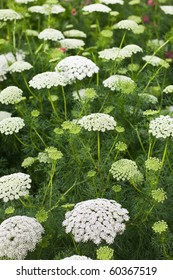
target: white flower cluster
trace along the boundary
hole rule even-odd
[[[97,245],[104,241],[109,244],[112,244],[117,234],[121,234],[125,231],[125,226],[124,222],[129,220],[128,212],[126,209],[122,208],[120,204],[115,201],[101,198],[96,198],[98,199],[93,199],[81,202],[76,204],[73,210],[66,213],[65,218],[62,225],[66,227],[66,233],[72,233],[76,242],[86,242],[90,240],[97,244]]]
[[[141,93],[143,94],[138,94],[138,95],[141,99],[142,101],[150,104],[156,105],[158,102],[158,101],[157,97],[151,94],[145,93]]]
[[[8,112],[4,111],[0,111],[0,121],[4,120],[2,119],[10,118],[12,114]]]
[[[107,79],[103,81],[103,83],[104,87],[108,87],[109,88],[113,91],[115,90],[120,91],[127,94],[132,93],[134,91],[135,87],[136,86],[134,81],[130,78],[126,76],[122,75],[112,75]]]
[[[39,74],[38,74],[33,77],[29,82],[29,86],[37,89],[48,88],[50,88],[54,86],[60,86],[58,85],[64,86],[66,85],[66,81],[62,74],[61,73],[55,72],[44,72]]]
[[[170,85],[166,87],[163,91],[163,92],[167,94],[172,93],[173,93],[173,85]]]
[[[138,30],[139,26],[134,20],[130,20],[126,19],[128,20],[122,20],[116,24],[114,25],[113,26],[114,29],[120,29],[131,30],[133,32],[137,30]]]
[[[36,244],[40,242],[42,238],[42,234],[44,233],[44,229],[40,223],[34,218],[29,217],[25,216],[14,216],[12,217],[7,219],[2,222],[0,226],[0,257],[6,257],[12,259],[16,259],[20,260],[25,258],[29,250],[30,251],[34,251]]]
[[[0,9],[0,21],[9,21],[7,20],[11,21],[21,19],[22,17],[20,14],[15,11],[11,9]]]
[[[164,13],[169,15],[173,15],[173,5],[163,5],[159,7],[161,8],[161,9]]]
[[[110,8],[107,6],[103,4],[95,3],[96,4],[91,4],[86,6],[82,8],[83,11],[89,13],[98,12],[107,13],[111,12],[111,8]]]
[[[20,52],[16,52],[16,57],[11,53],[13,52],[9,52],[5,54],[0,55],[0,81],[2,81],[6,79],[6,75],[9,71],[9,65],[13,63],[17,60],[21,60],[21,58],[24,59],[24,54],[19,51]]]
[[[70,256],[72,257],[67,257],[61,260],[91,260],[91,258],[85,256],[75,255]]]
[[[99,52],[99,57],[108,60],[112,60],[128,58],[132,56],[132,55],[143,51],[138,45],[133,44],[125,46],[121,49],[117,47],[109,48],[110,49],[105,49]]]
[[[15,104],[21,101],[22,97],[22,95],[23,91],[19,88],[15,86],[8,86],[8,87],[1,91],[0,94],[0,103],[8,105],[9,104]]]
[[[36,1],[34,0],[15,0],[16,3],[21,4],[26,4]]]
[[[8,202],[10,200],[19,199],[19,197],[28,195],[29,193],[28,189],[32,188],[31,187],[31,182],[30,175],[22,173],[13,173],[15,174],[6,175],[0,178],[0,199],[3,199],[4,202]]]
[[[44,4],[42,5],[36,5],[28,8],[28,11],[32,13],[38,13],[46,15],[55,14],[57,14],[65,12],[65,8],[60,5],[52,4],[54,5]]]
[[[55,71],[60,72],[63,74],[69,83],[73,82],[77,80],[81,80],[85,78],[86,77],[91,77],[94,73],[98,73],[99,69],[94,62],[93,62],[89,59],[81,56],[75,55],[77,56],[70,56],[65,58],[58,63],[55,68]]]
[[[117,181],[122,180],[122,181],[129,180],[133,179],[137,175],[139,175],[139,171],[137,166],[135,162],[131,160],[127,159],[121,159],[113,163],[109,171],[112,175],[114,179],[115,177]]]
[[[47,28],[45,29],[41,32],[39,33],[38,38],[41,39],[45,40],[58,41],[65,38],[64,37],[64,36],[61,31],[51,28]]]
[[[29,63],[25,61],[17,61],[13,63],[9,68],[9,72],[12,73],[18,72],[18,73],[22,72],[26,70],[29,70],[34,67]]]
[[[84,116],[79,120],[76,122],[85,129],[89,131],[100,131],[104,132],[107,130],[114,130],[116,126],[116,122],[113,117],[107,114],[101,113],[92,113],[92,114],[85,116]]]
[[[100,0],[100,3],[107,4],[105,5],[110,4],[118,4],[123,5],[124,3],[124,1],[122,0]]]
[[[67,37],[72,38],[74,37],[77,38],[86,38],[87,37],[86,33],[85,33],[82,31],[74,29],[70,29],[72,30],[67,30],[62,33]]]
[[[161,116],[152,120],[149,125],[149,133],[150,133],[157,138],[162,138],[164,139],[171,136],[172,138],[173,134],[173,118],[172,118],[169,116],[168,115],[166,116],[161,115]]]
[[[85,44],[85,42],[83,40],[79,39],[73,39],[69,38],[71,39],[64,39],[59,42],[62,48],[69,49],[75,49],[82,48]]]
[[[149,47],[154,50],[158,50],[156,49],[158,48],[165,43],[164,42],[163,40],[155,39],[151,39],[153,40],[148,40],[147,45]]]
[[[156,56],[151,55],[147,55],[142,58],[142,59],[148,63],[149,64],[156,67],[159,66],[161,66],[165,68],[169,68],[170,65],[164,60]]]
[[[10,118],[6,118],[0,121],[0,131],[1,133],[7,135],[15,133],[13,132],[18,133],[20,129],[22,129],[25,125],[24,120],[22,118],[18,117],[8,117]]]

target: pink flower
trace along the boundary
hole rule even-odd
[[[148,6],[154,6],[155,4],[156,3],[152,0],[148,0],[147,3]]]
[[[173,52],[171,51],[166,51],[165,54],[165,58],[172,59],[173,61]]]
[[[142,18],[143,22],[146,24],[150,23],[150,19],[148,15],[144,15]]]
[[[74,17],[77,13],[77,11],[74,7],[71,11],[71,13]]]

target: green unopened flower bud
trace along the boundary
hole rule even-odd
[[[153,231],[156,233],[161,234],[166,231],[168,227],[167,223],[163,220],[157,222],[155,222],[152,227]]]
[[[103,246],[104,247],[100,247],[98,250],[97,248],[97,259],[100,260],[111,260],[113,256],[114,250],[110,248],[107,246]]]

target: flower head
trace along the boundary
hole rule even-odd
[[[128,20],[122,20],[113,26],[114,29],[120,29],[131,30],[133,32],[138,29],[139,26],[138,25],[134,20],[130,20],[126,19]]]
[[[97,97],[97,95],[96,91],[92,88],[87,88],[83,89],[80,89],[77,94],[77,91],[75,91],[72,93],[74,100],[78,100],[82,102],[84,102],[88,100],[92,100],[91,101]]]
[[[137,166],[135,162],[131,160],[125,159],[120,159],[112,164],[111,169],[109,171],[112,175],[114,179],[115,177],[117,181],[122,180],[122,181],[129,180],[133,179],[137,174],[138,176],[139,171]]]
[[[54,42],[64,39],[64,36],[61,31],[51,28],[46,28],[48,29],[45,29],[41,32],[39,33],[38,38],[41,39],[45,40],[45,41],[47,40],[56,41]]]
[[[8,202],[10,200],[18,199],[22,196],[25,196],[29,194],[28,188],[29,190],[31,187],[30,183],[31,183],[30,175],[29,175],[22,173],[15,173],[13,174],[4,176],[0,178],[0,199],[3,199],[4,202]]]
[[[137,45],[133,44],[128,44],[130,45],[127,45],[121,49],[121,56],[125,58],[126,57],[130,57],[134,54],[138,53],[139,52],[143,52],[142,48]]]
[[[154,171],[156,171],[160,170],[162,165],[160,160],[158,158],[154,157],[149,157],[151,158],[148,158],[145,162],[146,169]]]
[[[24,61],[17,61],[13,63],[9,68],[9,72],[12,73],[18,72],[22,72],[26,70],[29,70],[34,67],[29,63]]]
[[[7,257],[11,259],[24,259],[29,251],[34,251],[36,244],[40,242],[42,238],[42,234],[44,233],[44,230],[41,224],[34,218],[29,217],[25,216],[14,216],[12,217],[7,219],[2,222],[0,226],[0,257]]]
[[[55,71],[60,72],[66,77],[69,82],[70,83],[71,83],[77,80],[82,80],[86,77],[91,77],[94,73],[98,73],[99,69],[94,62],[93,62],[89,59],[81,56],[75,55],[77,56],[70,56],[65,58],[59,62],[55,68]]]
[[[163,220],[157,222],[155,222],[152,227],[153,231],[156,233],[161,234],[166,231],[168,227],[167,223]]]
[[[164,139],[171,136],[172,138],[173,134],[173,117],[172,119],[169,115],[165,116],[161,115],[161,116],[154,119],[150,122],[149,127],[149,133],[150,133],[157,138],[162,138]]]
[[[130,78],[126,76],[120,75],[112,75],[107,79],[103,81],[103,83],[104,87],[108,87],[109,88],[113,91],[115,90],[117,91],[121,91],[123,93],[128,94],[133,92],[135,88],[135,82]]]
[[[110,8],[107,6],[103,4],[95,3],[97,4],[91,4],[84,7],[83,8],[82,10],[85,12],[89,13],[98,12],[107,13],[111,12],[111,8]]]
[[[60,41],[60,43],[61,47],[67,49],[67,50],[70,49],[75,49],[82,48],[85,44],[85,42],[83,40],[79,39],[73,39],[69,38],[71,39],[64,39]]]
[[[100,0],[100,3],[107,4],[105,5],[112,4],[118,4],[123,5],[124,3],[124,1],[122,0]]]
[[[112,244],[117,234],[121,234],[125,231],[125,226],[124,222],[129,220],[128,211],[120,206],[116,201],[107,199],[97,198],[98,199],[93,199],[81,202],[76,204],[73,210],[66,213],[65,218],[62,225],[66,227],[66,233],[72,233],[76,242],[86,242],[90,240],[96,244],[100,244],[104,240],[107,244]]]
[[[103,246],[99,248],[96,253],[97,253],[97,259],[100,260],[111,260],[113,256],[114,250],[112,249],[107,246]]]
[[[169,15],[173,15],[173,5],[163,5],[159,7],[161,8],[161,9],[164,13]]]
[[[169,63],[168,63],[164,60],[156,56],[151,55],[147,55],[142,58],[142,59],[148,63],[149,64],[156,67],[161,66],[165,68],[169,68]]]
[[[67,30],[62,33],[67,37],[72,38],[74,37],[75,38],[86,38],[87,37],[86,33],[85,33],[82,31],[74,29],[69,29],[71,30]]]
[[[101,51],[99,51],[99,57],[107,60],[110,60],[123,59],[122,55],[121,54],[121,49],[117,47],[112,47],[114,48],[105,49]]]
[[[8,112],[4,111],[0,111],[0,121],[1,121],[7,118],[10,118],[12,114]]]
[[[173,85],[170,85],[166,87],[163,91],[163,92],[167,94],[172,93],[173,93]]]
[[[9,104],[15,104],[21,101],[22,99],[22,95],[23,91],[17,87],[15,86],[8,86],[8,87],[1,91],[0,94],[0,103],[8,105]]]
[[[15,11],[11,9],[0,9],[0,21],[6,21],[10,20],[8,21],[18,20],[22,18],[22,16],[18,13]]]
[[[72,257],[68,257],[61,259],[64,260],[91,260],[91,258],[85,256],[75,255],[70,256]]]
[[[39,74],[38,74],[32,78],[29,82],[29,86],[37,89],[48,88],[50,88],[54,86],[60,86],[58,85],[64,86],[66,85],[66,81],[62,74],[61,73],[55,72],[44,72]]]
[[[163,203],[164,201],[167,197],[166,193],[162,188],[158,188],[158,189],[152,191],[152,195],[153,199],[159,203]]]
[[[107,114],[101,113],[92,113],[92,114],[82,117],[81,119],[76,122],[85,129],[89,131],[100,131],[104,132],[107,130],[114,130],[116,125],[116,122],[113,117]]]
[[[34,0],[15,0],[16,3],[21,4],[26,4],[36,1]]]
[[[15,133],[13,132],[18,133],[20,129],[22,129],[25,125],[24,120],[22,118],[18,117],[8,117],[10,118],[6,118],[0,121],[0,131],[1,133],[7,135]]]
[[[60,5],[56,4],[51,5],[47,4],[45,4],[38,6],[40,5],[33,6],[28,8],[28,11],[32,13],[37,13],[47,15],[53,14],[57,14],[65,12],[65,8]]]

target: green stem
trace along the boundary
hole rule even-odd
[[[159,72],[162,68],[162,65],[149,80],[142,93],[143,95],[147,89],[152,81],[153,81]]]
[[[139,133],[137,128],[135,128],[136,133],[141,147],[143,152],[144,152],[145,155],[146,153],[145,148],[144,147]]]
[[[15,36],[16,26],[16,20],[14,20],[13,27],[13,33],[12,31],[13,37],[13,48],[15,52],[16,49],[16,40]]]
[[[33,126],[32,128],[41,141],[46,148],[47,146],[43,139],[38,132]]]
[[[61,121],[61,120],[56,110],[55,106],[53,102],[52,97],[49,90],[48,91],[48,98],[49,100],[54,113],[58,120]]]
[[[65,120],[67,120],[67,109],[66,98],[64,90],[64,88],[62,85],[62,92],[64,104],[64,110]]]
[[[52,161],[52,165],[50,173],[50,178],[46,189],[44,195],[42,203],[42,208],[44,204],[46,199],[47,194],[50,188],[50,202],[49,200],[50,210],[51,208],[52,192],[52,188],[53,180],[56,170],[56,161]]]
[[[22,71],[22,76],[26,86],[28,90],[36,100],[39,100],[37,96],[33,93],[29,86],[25,76]]]
[[[101,154],[100,141],[100,131],[98,131],[97,134],[97,145],[98,159],[98,166],[100,166],[101,158]]]
[[[29,147],[29,145],[23,142],[17,135],[18,134],[14,134],[15,138],[24,146]]]
[[[146,221],[148,217],[151,213],[153,210],[156,204],[154,203],[150,209],[150,210],[146,212],[146,215],[142,222],[145,222]]]

